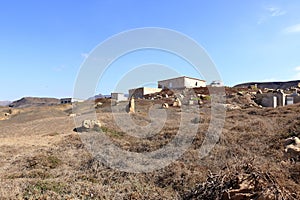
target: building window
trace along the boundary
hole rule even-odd
[[[196,81],[195,86],[197,86],[197,82]]]
[[[169,88],[172,88],[172,82],[169,83]]]

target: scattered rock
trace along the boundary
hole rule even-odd
[[[70,115],[69,113],[69,117],[76,117],[76,114],[75,113],[71,113]]]
[[[196,117],[190,121],[195,124],[202,123],[205,121],[205,120],[199,117]]]
[[[173,104],[173,107],[181,107],[182,105],[182,104],[179,98],[175,98],[175,100]]]
[[[162,108],[166,109],[170,107],[169,106],[167,103],[163,103],[162,106]]]
[[[200,98],[198,101],[198,105],[202,105],[203,103],[203,102]]]
[[[241,107],[237,105],[229,104],[224,104],[224,106],[227,110],[231,111],[229,110],[236,110],[241,109]]]
[[[162,95],[158,95],[157,94],[156,99],[162,99]]]
[[[238,93],[237,91],[237,95],[242,96],[244,95],[243,92],[239,91]]]
[[[189,100],[188,104],[189,102],[189,105],[194,105],[194,101],[193,100]]]
[[[82,123],[82,127],[86,129],[93,129],[91,128],[99,127],[99,128],[101,127],[101,123],[97,120],[84,120]]]
[[[95,131],[99,131],[101,127],[101,123],[97,120],[88,120],[88,119],[83,121],[81,127],[74,128],[73,131],[78,132],[84,132]]]
[[[258,94],[262,94],[263,93],[261,89],[260,89],[255,93]]]
[[[102,107],[103,103],[101,102],[99,102],[95,104],[95,108],[97,109],[101,107]]]
[[[293,159],[295,161],[300,161],[300,139],[297,137],[292,137],[287,139],[286,139],[284,144],[285,148],[284,150],[285,156],[285,157],[289,159]]]

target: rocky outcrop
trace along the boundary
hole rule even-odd
[[[86,129],[92,129],[96,127],[96,128],[100,128],[101,127],[101,123],[97,120],[84,120],[82,123],[82,127]]]

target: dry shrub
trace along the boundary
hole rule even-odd
[[[251,163],[242,164],[240,163],[235,164],[237,165],[231,166],[227,169],[220,172],[216,174],[210,173],[208,176],[206,181],[198,185],[188,192],[182,196],[183,199],[204,199],[211,200],[220,199],[222,200],[237,199],[297,199],[296,193],[295,195],[286,190],[283,185],[280,184],[272,174],[252,165]]]
[[[300,184],[300,163],[296,163],[294,164],[289,167],[289,171],[291,179],[297,184]]]

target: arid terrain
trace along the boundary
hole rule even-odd
[[[82,142],[78,132],[74,131],[75,126],[73,117],[68,116],[72,113],[72,105],[59,105],[17,108],[0,107],[0,138],[0,199],[300,199],[300,161],[288,159],[284,155],[284,140],[292,136],[300,136],[300,108],[299,104],[275,108],[243,107],[245,98],[235,96],[226,100],[240,105],[241,109],[233,109],[226,112],[225,124],[220,139],[207,157],[200,159],[198,151],[201,146],[210,122],[210,104],[208,99],[199,109],[199,120],[195,122],[191,119],[191,123],[197,123],[198,127],[197,134],[188,150],[178,159],[165,168],[148,173],[129,173],[116,170],[106,166],[93,157]],[[158,149],[167,144],[177,134],[180,116],[183,111],[179,108],[171,107],[166,110],[168,118],[163,129],[153,136],[143,139],[138,139],[122,132],[114,122],[110,107],[110,99],[98,100],[104,104],[97,110],[97,117],[102,125],[101,129],[116,145],[127,151],[138,152],[149,152]],[[130,115],[137,124],[149,124],[148,109],[156,105],[160,106],[164,100],[136,100],[136,113]],[[3,114],[10,112],[9,117]]]

